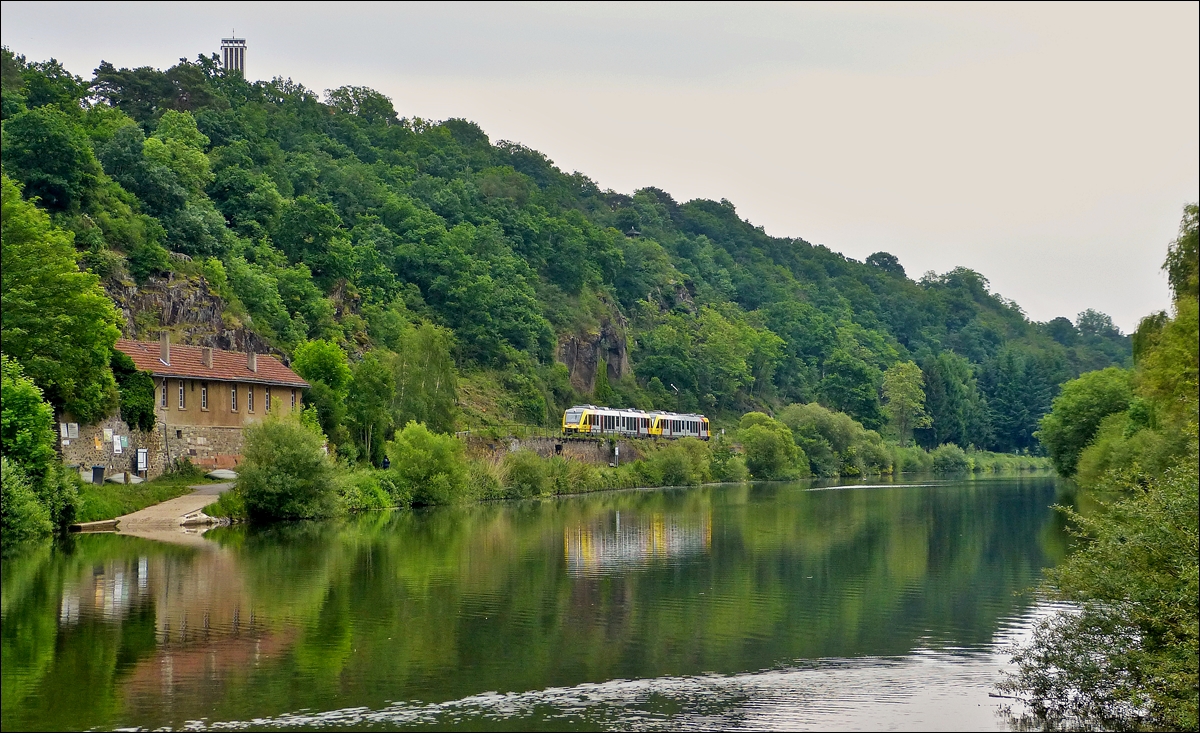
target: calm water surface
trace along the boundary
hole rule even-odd
[[[377,513],[341,522],[301,523],[262,530],[238,527],[163,539],[94,534],[3,562],[3,729],[288,727],[527,729],[795,728],[991,729],[1004,727],[989,692],[1005,662],[1003,647],[1025,631],[1039,610],[1024,591],[1063,554],[1066,540],[1051,508],[1058,484],[1049,476],[841,487],[781,483],[615,493],[418,512]]]

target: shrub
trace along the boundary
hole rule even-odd
[[[414,504],[425,505],[454,503],[468,497],[467,467],[461,442],[452,436],[433,433],[423,424],[410,421],[386,447],[397,485],[410,493]]]
[[[722,478],[726,481],[733,482],[738,482],[745,481],[749,475],[743,456],[738,455],[731,458],[727,464]]]
[[[0,460],[0,533],[0,539],[6,548],[16,543],[47,536],[52,532],[53,528],[49,511],[39,500],[31,485],[30,479],[18,464],[3,456]]]
[[[933,470],[933,461],[930,453],[916,446],[892,447],[894,473],[913,473],[928,472]]]
[[[790,428],[762,413],[752,412],[743,416],[739,435],[745,454],[745,463],[752,477],[763,479],[770,479],[784,477],[800,462],[806,470],[808,466],[807,457],[796,447]]]
[[[546,461],[531,450],[522,450],[507,454],[503,461],[504,486],[512,496],[522,498],[540,496],[549,492],[551,484]]]
[[[780,411],[778,420],[790,429],[795,442],[805,455],[812,473],[819,476],[858,475],[865,473],[887,473],[893,470],[893,459],[881,436],[875,431],[866,428],[847,414],[831,410],[817,403],[790,405]]]
[[[959,446],[952,444],[943,444],[931,452],[933,471],[937,473],[949,473],[964,472],[970,470],[970,463],[966,454]]]
[[[380,472],[369,469],[361,469],[343,473],[338,479],[338,492],[341,504],[344,509],[351,512],[384,509],[395,505],[393,498],[381,482]]]
[[[582,462],[568,460],[556,456],[548,462],[548,474],[552,491],[557,494],[582,493],[608,488],[615,488],[616,486],[606,481],[597,467]],[[629,474],[634,464],[625,464],[613,471],[614,474]]]
[[[661,451],[655,455],[653,460],[657,464],[662,485],[675,486],[694,485],[699,483],[695,476],[690,460],[684,451],[680,450],[676,445]]]
[[[497,460],[471,460],[467,469],[467,481],[468,491],[471,496],[483,500],[505,498],[503,486],[504,474],[502,465]]]
[[[336,486],[333,467],[325,453],[322,436],[301,423],[297,417],[290,415],[283,417],[270,417],[246,429],[244,455],[246,460],[240,465],[238,486],[244,500],[248,516],[255,520],[310,518],[329,515],[335,510]]]

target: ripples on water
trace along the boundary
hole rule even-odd
[[[1028,634],[1034,619],[1053,610],[1021,595],[1061,553],[1061,536],[1048,505],[1056,498],[1052,478],[827,488],[781,484],[594,495],[541,502],[371,516],[341,523],[310,523],[262,531],[234,528],[171,545],[117,536],[79,538],[75,547],[4,565],[4,729],[110,727],[267,728],[410,728],[459,726],[496,729],[995,729],[1003,726],[992,691],[1012,644]]]

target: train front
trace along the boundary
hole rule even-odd
[[[566,410],[563,417],[562,430],[564,434],[583,433],[583,420],[585,412],[583,408],[574,407]]]

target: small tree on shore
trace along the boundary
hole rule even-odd
[[[324,449],[324,439],[320,433],[302,422],[296,415],[279,417],[272,416],[246,429],[244,454],[245,459],[239,468],[238,488],[243,497],[248,515],[255,520],[297,519],[324,516],[333,512],[335,494],[334,469]]]
[[[925,394],[923,388],[923,375],[921,369],[913,361],[895,363],[885,372],[882,389],[884,398],[884,412],[896,433],[901,446],[907,445],[915,428],[926,427],[932,423],[925,410]]]

